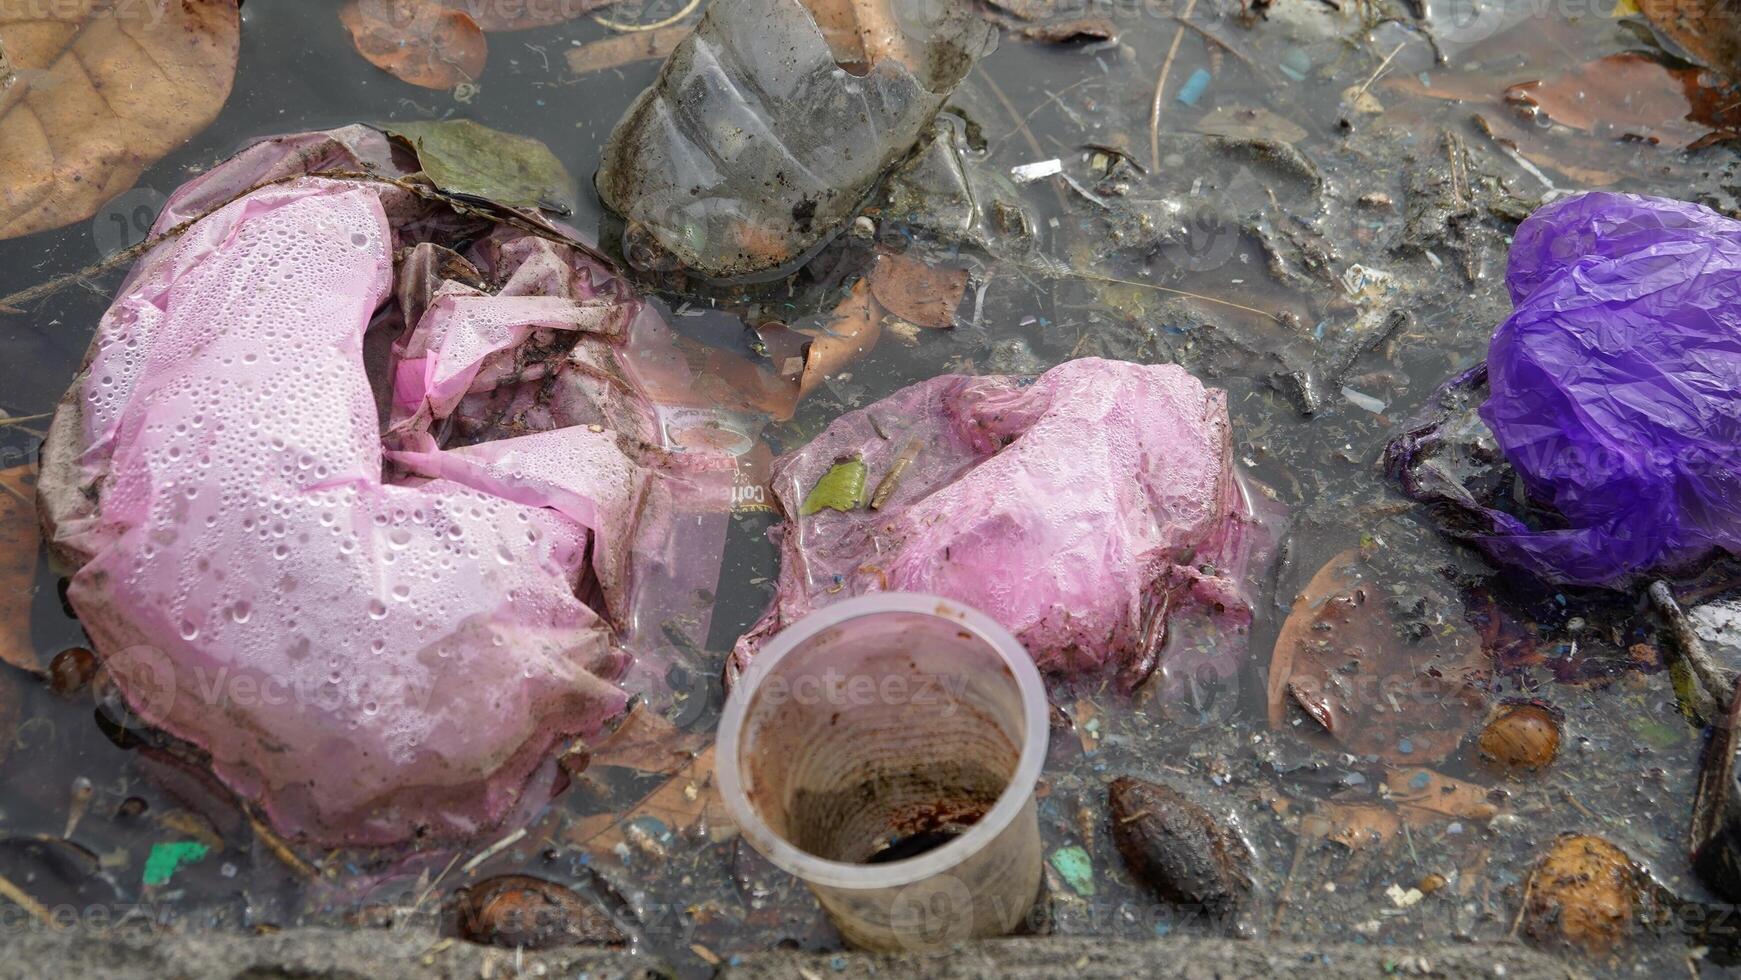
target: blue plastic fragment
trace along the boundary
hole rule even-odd
[[[1212,77],[1208,70],[1199,67],[1189,77],[1179,91],[1176,97],[1179,102],[1188,106],[1195,106],[1209,85]]]

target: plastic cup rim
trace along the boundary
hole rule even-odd
[[[1048,745],[1047,696],[1040,675],[1025,647],[997,621],[965,604],[933,595],[886,592],[855,597],[809,613],[771,639],[740,676],[722,713],[717,737],[716,774],[721,798],[742,834],[769,862],[809,883],[836,889],[873,890],[914,884],[950,870],[974,856],[1008,828],[1028,804],[1036,788]],[[916,613],[944,619],[969,630],[995,650],[1009,668],[1021,695],[1025,732],[1016,768],[992,809],[961,836],[920,856],[872,866],[831,860],[804,851],[771,830],[746,797],[739,765],[740,737],[751,697],[781,661],[813,636],[850,620],[890,612]]]

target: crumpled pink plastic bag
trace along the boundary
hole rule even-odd
[[[1082,358],[1033,378],[941,376],[835,420],[812,444],[775,462],[773,486],[789,522],[776,529],[782,564],[776,599],[761,621],[738,642],[733,658],[740,669],[766,639],[812,610],[852,596],[879,591],[932,592],[988,613],[1014,633],[1044,670],[1077,673],[1119,663],[1130,685],[1152,672],[1168,615],[1188,605],[1212,610],[1242,636],[1251,609],[1242,589],[1254,539],[1251,509],[1231,464],[1230,428],[1224,392],[1207,388],[1181,368]],[[857,456],[866,463],[868,496],[913,442],[919,448],[882,507],[799,515],[807,494],[839,460]]]
[[[52,549],[77,570],[67,594],[131,706],[147,721],[206,750],[219,777],[259,802],[281,831],[340,844],[479,834],[548,797],[554,748],[619,714],[640,579],[674,580],[719,554],[687,552],[671,528],[685,496],[732,467],[729,459],[669,456],[660,446],[658,407],[645,396],[635,350],[663,356],[667,329],[604,264],[565,244],[463,216],[388,184],[296,175],[322,169],[402,174],[408,167],[378,132],[357,127],[262,142],[177,192],[158,221],[158,232],[223,205],[140,262],[98,327],[85,370],[63,402],[46,447],[39,495]],[[474,241],[462,256],[435,242]]]

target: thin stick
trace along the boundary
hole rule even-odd
[[[1137,287],[1180,296],[1222,306],[1261,316],[1271,320],[1278,320],[1278,314],[1269,311],[1206,295],[1156,284],[1099,275],[1071,270],[1060,274],[1067,277]]]
[[[1182,43],[1186,28],[1182,22],[1176,31],[1168,52],[1162,64],[1156,84],[1150,112],[1150,135],[1151,169],[1157,173],[1160,167],[1159,154],[1159,125],[1166,84],[1172,66]],[[1196,0],[1188,0],[1180,19],[1184,21],[1190,18],[1194,10]]]
[[[1405,47],[1402,42],[1385,58],[1363,84],[1355,94],[1351,102],[1357,102],[1378,79],[1396,56]]]
[[[464,864],[460,870],[462,875],[468,874],[486,861],[500,853],[526,837],[527,831],[524,827],[493,843]]]
[[[250,808],[243,807],[244,814],[257,838],[284,864],[303,878],[316,881],[320,876],[317,870],[293,851],[284,840],[254,814]]]
[[[49,910],[40,902],[20,888],[9,879],[0,874],[0,895],[15,903],[46,925],[53,925],[53,917]]]
[[[8,427],[47,419],[51,417],[51,413],[45,413],[27,416],[0,418],[0,427]]]

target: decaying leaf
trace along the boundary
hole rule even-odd
[[[1623,941],[1633,929],[1640,900],[1642,873],[1622,849],[1597,836],[1581,834],[1563,834],[1538,864],[1526,884],[1522,923],[1528,936],[1540,942],[1560,942],[1592,954],[1604,954]]]
[[[567,842],[599,855],[614,855],[620,846],[627,846],[634,832],[653,822],[673,836],[704,825],[715,840],[728,839],[734,828],[718,796],[714,781],[715,748],[711,746],[679,769],[671,777],[625,812],[592,815],[571,824],[565,833]]]
[[[955,311],[963,298],[969,277],[966,269],[933,266],[903,254],[885,253],[879,256],[869,276],[871,292],[875,301],[892,314],[906,321],[922,327],[945,328],[953,325]]]
[[[46,671],[46,665],[35,649],[30,636],[30,611],[41,538],[35,510],[35,465],[26,465],[0,471],[0,660],[24,670],[41,675]]]
[[[1675,68],[1643,53],[1623,53],[1604,57],[1554,77],[1515,85],[1505,91],[1505,101],[1531,114],[1560,125],[1608,139],[1628,138],[1662,140],[1678,147],[1693,143],[1715,130],[1731,130],[1741,123],[1741,103],[1731,88],[1709,72],[1694,68]]]
[[[612,69],[641,61],[665,58],[693,29],[693,24],[679,23],[649,31],[611,35],[569,50],[566,55],[568,67],[575,75],[587,75],[595,72]]]
[[[487,60],[487,42],[479,25],[466,14],[444,5],[441,0],[347,0],[338,13],[356,48],[369,62],[410,84],[430,89],[445,90],[481,77]]]
[[[1708,67],[1733,73],[1741,62],[1741,8],[1732,3],[1709,0],[1631,0],[1638,12],[1659,30]]]
[[[89,218],[105,202],[130,188],[143,170],[205,128],[228,100],[239,51],[239,18],[237,0],[179,0],[173,3],[106,3],[90,0],[42,3],[31,0],[0,0],[0,42],[10,63],[10,81],[0,83],[0,238],[11,238]]]
[[[1277,638],[1269,675],[1269,720],[1274,729],[1288,724],[1287,700],[1291,698],[1352,754],[1375,755],[1395,763],[1430,762],[1447,757],[1483,717],[1486,664],[1478,635],[1461,620],[1433,625],[1417,637],[1405,636],[1386,607],[1389,591],[1357,553],[1348,550],[1321,568],[1297,599]]]
[[[811,333],[796,331],[782,324],[765,325],[757,331],[774,359],[774,366],[782,377],[797,381],[795,404],[828,377],[838,372],[851,362],[874,348],[881,335],[881,309],[874,301],[868,280],[860,278],[853,286],[847,297],[832,311],[828,323],[822,330]],[[775,417],[789,417],[789,411]]]
[[[614,730],[587,746],[588,767],[622,767],[645,773],[672,774],[693,759],[706,743],[706,734],[681,730],[642,702],[637,702]]]
[[[924,45],[909,38],[895,14],[891,0],[803,0],[835,57],[836,62],[850,69],[862,69],[891,56],[911,68],[916,68],[922,61]]]
[[[455,898],[453,932],[471,942],[511,949],[545,950],[572,946],[621,946],[629,939],[595,903],[563,885],[527,875],[511,874],[491,878],[466,887]]]
[[[1230,106],[1220,106],[1200,118],[1193,127],[1197,132],[1239,140],[1271,140],[1282,143],[1293,144],[1305,139],[1308,134],[1303,127],[1267,109]]]
[[[575,200],[574,181],[555,154],[543,142],[533,138],[501,132],[469,120],[457,119],[432,122],[393,122],[382,127],[412,147],[426,176],[440,189],[453,193],[475,196],[506,205],[572,211]]]
[[[1300,833],[1310,838],[1333,840],[1354,851],[1385,844],[1407,827],[1422,828],[1455,820],[1487,821],[1497,814],[1499,809],[1487,799],[1487,788],[1420,767],[1391,771],[1383,788],[1383,802],[1365,803],[1320,801],[1311,813],[1302,818]]]
[[[827,508],[843,512],[854,510],[865,502],[865,496],[867,477],[866,466],[862,458],[839,460],[817,483],[807,495],[801,507],[801,516],[809,516]]]
[[[1023,27],[1020,31],[1023,37],[1049,44],[1069,44],[1111,41],[1118,39],[1117,25],[1107,17],[1082,17]]]
[[[526,30],[557,25],[610,5],[615,0],[436,0],[443,5],[466,15],[485,31],[494,32]]]

